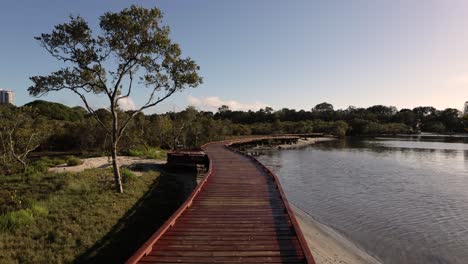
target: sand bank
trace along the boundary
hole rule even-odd
[[[297,142],[296,143],[286,144],[261,145],[255,146],[256,147],[251,147],[250,150],[263,150],[284,149],[293,149],[300,148],[315,144],[321,142],[335,140],[338,138],[330,137],[309,137],[307,138],[299,138]]]
[[[316,221],[309,215],[295,206],[291,205],[306,240],[317,264],[381,264],[382,262],[375,258],[356,246],[356,245],[329,227]]]
[[[65,164],[54,167],[49,169],[50,172],[78,172],[82,171],[86,169],[97,168],[106,168],[111,166],[111,160],[107,157],[96,157],[92,158],[82,159],[83,163],[82,165],[74,166],[70,167]],[[118,161],[119,165],[124,167],[129,166],[135,164],[165,164],[167,160],[162,160],[148,159],[136,157],[124,156],[119,156]]]
[[[333,140],[336,140],[336,138],[330,137],[316,137],[314,138],[301,138],[294,144],[282,144],[277,146],[278,149],[291,149],[303,147],[310,145],[317,144],[315,143]]]

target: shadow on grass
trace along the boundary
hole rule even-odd
[[[170,169],[164,166],[159,166],[155,168],[142,167],[141,170],[152,169],[156,169],[162,173],[156,180],[149,191],[135,204],[104,238],[99,241],[92,247],[76,259],[74,263],[123,263],[172,215],[185,200],[191,192],[196,187],[196,170],[178,170]]]

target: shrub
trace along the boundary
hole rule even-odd
[[[0,216],[0,231],[12,231],[20,227],[33,223],[35,217],[40,217],[47,216],[49,212],[45,206],[39,204],[35,201],[31,199],[25,199],[25,201],[20,204],[23,208],[15,211],[8,212]]]
[[[66,162],[68,166],[77,166],[83,164],[83,161],[80,159],[74,156],[71,156],[67,158]]]
[[[127,168],[121,168],[120,170],[122,179],[124,183],[135,181],[137,178],[137,177],[134,172],[133,172]]]
[[[47,208],[44,206],[36,204],[34,204],[31,206],[31,210],[34,216],[42,217],[43,216],[47,216],[49,212]]]
[[[33,211],[30,209],[23,209],[16,211],[7,213],[0,216],[0,230],[3,231],[12,231],[19,227],[30,224],[34,221]]]
[[[52,162],[46,161],[41,159],[32,163],[29,167],[28,166],[27,172],[28,170],[33,173],[36,172],[41,173],[45,173],[49,170],[47,169],[52,166],[51,163]]]
[[[67,161],[66,159],[56,158],[52,159],[46,156],[47,157],[42,157],[42,158],[32,163],[31,165],[36,167],[42,171],[46,172],[49,167],[52,167],[67,163]]]
[[[140,149],[131,149],[128,151],[128,155],[134,157],[142,157],[144,154],[144,150]]]
[[[56,166],[60,165],[68,163],[67,162],[67,160],[62,158],[63,159],[58,158],[54,158],[56,159],[51,160],[51,164],[52,166]]]
[[[149,147],[149,148],[142,147],[139,147],[128,150],[128,154],[129,156],[140,157],[152,159],[165,159],[166,157],[166,152],[158,148]]]
[[[40,162],[35,162],[26,168],[24,175],[26,177],[27,181],[35,181],[40,180],[47,171],[48,170],[48,166],[44,163]]]
[[[159,159],[165,159],[166,157],[166,152],[160,149],[156,148],[149,148],[146,153],[146,158]]]
[[[347,123],[343,121],[337,121],[331,123],[330,132],[333,135],[342,138],[346,136],[346,133],[349,127]]]
[[[39,163],[44,164],[48,166],[51,166],[53,164],[53,160],[48,157],[49,156],[46,156],[42,157],[38,160],[33,163]]]

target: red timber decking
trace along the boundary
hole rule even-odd
[[[277,177],[252,157],[233,150],[226,146],[227,142],[207,144],[203,148],[210,160],[210,168],[208,173],[189,198],[157,232],[129,259],[126,263],[315,263],[312,256],[282,190]]]

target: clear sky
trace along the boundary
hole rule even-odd
[[[326,101],[338,108],[345,108],[350,105],[364,107],[379,104],[410,108],[421,105],[431,105],[441,109],[448,107],[460,108],[468,98],[468,1],[394,0],[334,0],[312,1],[240,0],[236,1],[216,0],[103,1],[89,0],[2,0],[0,11],[0,87],[15,90],[17,106],[36,99],[28,96],[27,89],[31,84],[29,76],[43,75],[59,68],[60,64],[48,55],[33,38],[41,33],[50,32],[54,25],[65,22],[70,14],[81,15],[96,29],[98,17],[106,11],[118,11],[132,3],[148,7],[157,6],[165,13],[164,22],[171,27],[172,39],[180,44],[184,54],[193,57],[201,67],[204,85],[176,94],[155,111],[180,110],[192,103],[201,109],[212,109],[222,103],[241,109],[270,106],[276,109],[284,107],[308,110],[318,103]],[[78,98],[65,93],[54,93],[42,98],[72,106],[81,104]],[[143,100],[144,94],[139,93],[132,98],[136,105]]]

